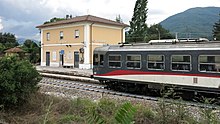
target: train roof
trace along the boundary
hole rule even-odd
[[[95,49],[95,51],[175,51],[192,50],[220,50],[220,41],[210,41],[208,42],[192,42],[174,43],[153,44],[147,43],[129,44],[111,45],[109,45],[101,47]]]

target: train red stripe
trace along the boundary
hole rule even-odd
[[[141,71],[125,70],[114,70],[116,71],[112,71],[108,73],[102,74],[95,74],[95,76],[112,76],[127,75],[141,75],[139,74],[144,75],[169,75],[184,76],[192,76],[205,77],[209,77],[220,78],[220,76],[216,75],[202,74],[190,74],[184,73],[168,72],[155,72],[149,71],[147,72]]]

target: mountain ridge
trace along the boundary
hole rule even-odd
[[[212,38],[212,31],[214,23],[218,21],[219,17],[220,9],[220,7],[194,7],[196,8],[191,8],[184,11],[171,16],[160,22],[160,23],[164,28],[168,30],[172,33],[178,33],[178,37],[190,38],[194,38],[203,37],[207,38],[211,40]]]

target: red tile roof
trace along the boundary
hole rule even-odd
[[[49,23],[37,26],[36,28],[42,28],[47,27],[60,25],[69,24],[80,22],[87,22],[96,23],[100,23],[110,25],[125,27],[128,27],[128,25],[114,21],[102,18],[90,15],[86,15],[84,16],[79,16],[64,20],[60,21],[54,22]]]
[[[9,53],[15,53],[26,52],[24,51],[20,48],[16,47],[12,48],[9,49],[4,51],[4,52]]]

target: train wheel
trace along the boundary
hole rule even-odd
[[[105,81],[103,80],[99,80],[100,85],[101,84],[105,84]]]

